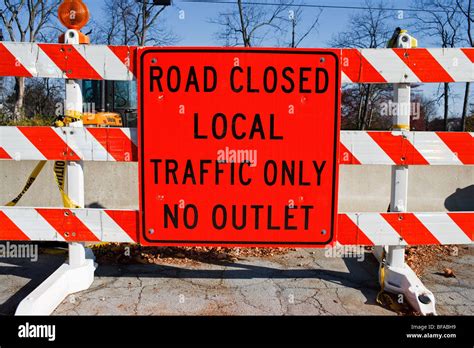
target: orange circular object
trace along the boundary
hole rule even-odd
[[[69,29],[79,30],[86,25],[89,20],[90,16],[87,6],[80,0],[64,0],[62,4],[58,7],[58,16],[62,24]]]

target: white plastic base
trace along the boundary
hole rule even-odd
[[[433,293],[426,288],[412,269],[404,263],[402,267],[395,267],[388,265],[385,266],[385,280],[384,289],[388,292],[399,294],[403,294],[405,300],[418,312],[423,315],[436,315],[435,304],[435,299]]]
[[[70,247],[70,256],[69,261],[61,266],[38,287],[23,300],[22,300],[17,309],[15,315],[19,316],[32,315],[48,315],[52,314],[59,304],[71,294],[88,289],[92,285],[94,278],[94,273],[97,266],[94,261],[94,257],[90,249],[85,249],[83,245],[74,242]]]

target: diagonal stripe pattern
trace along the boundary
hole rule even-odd
[[[0,207],[0,222],[7,227],[0,230],[0,240],[62,241],[75,241],[92,242],[96,241],[133,243],[140,242],[139,229],[138,211],[134,210],[75,209],[57,208]],[[458,213],[339,213],[339,229],[337,235],[331,243],[337,242],[343,245],[401,245],[446,244],[473,244],[474,236],[473,220],[474,212],[460,212]]]
[[[0,46],[0,76],[12,76],[79,79],[134,80],[137,69],[137,47],[97,45],[78,45],[2,42]],[[474,48],[456,48],[368,49],[346,49],[333,49],[341,58],[342,83],[407,83],[474,82]]]

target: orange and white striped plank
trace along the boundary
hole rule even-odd
[[[30,43],[0,42],[0,76],[40,77],[47,78],[89,79],[104,80],[135,80],[135,68],[136,48],[124,46],[89,45],[77,45]]]
[[[371,245],[375,246],[386,245],[436,245],[459,244],[471,244],[474,240],[474,212],[452,212],[448,213],[340,213],[339,218],[337,240],[342,245]]]
[[[112,161],[129,162],[138,160],[136,129],[130,128],[75,128],[35,127],[0,127],[0,159],[7,160],[74,160],[97,161]]]
[[[137,139],[136,129],[130,128],[81,128],[27,127],[0,127],[0,159],[7,160],[72,160],[101,161],[121,161],[126,162],[138,160]],[[372,164],[393,165],[474,165],[474,133],[450,132],[397,132],[357,131],[341,131],[340,142],[340,163],[350,165]]]
[[[384,131],[341,131],[340,140],[340,164],[369,164],[392,165],[474,165],[474,133],[448,132],[406,132],[400,131],[394,132]]]
[[[470,48],[415,48],[409,49],[398,48],[394,49],[341,49],[342,83],[428,83],[451,82],[468,82],[474,80],[474,49]]]
[[[0,240],[24,240],[39,241],[96,242],[100,241],[109,242],[115,242],[134,243],[138,241],[137,226],[137,212],[128,210],[75,209],[34,208],[12,207],[0,207]]]
[[[137,53],[137,47],[96,45],[77,45],[1,42],[0,47],[0,76],[13,76],[80,79],[132,80],[136,77]],[[420,48],[404,49],[335,49],[341,56],[342,83],[411,83],[470,82],[474,81],[474,48]],[[162,47],[163,52],[168,48]]]
[[[134,243],[140,241],[138,211],[134,210],[71,209],[50,208],[0,207],[0,240],[67,241],[97,242],[95,241]],[[455,212],[451,213],[339,213],[338,231],[335,240],[342,245],[420,245],[471,244],[474,240],[474,212]]]

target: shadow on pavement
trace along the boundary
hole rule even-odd
[[[146,264],[132,264],[128,265],[116,264],[109,264],[99,265],[95,273],[95,277],[130,277],[153,278],[222,279],[317,279],[359,290],[367,300],[366,304],[375,305],[375,297],[379,289],[377,271],[378,273],[378,263],[370,253],[366,253],[364,261],[359,261],[355,258],[342,258],[349,271],[339,271],[319,268],[280,268],[276,262],[274,267],[266,265],[258,265],[259,259],[252,259],[247,262],[208,261],[207,264],[211,266],[218,266],[219,268],[204,269],[206,263],[201,263],[198,268],[194,266],[185,266]],[[40,255],[39,261],[34,263],[27,260],[15,259],[6,259],[1,262],[7,266],[0,265],[0,275],[9,275],[29,279],[29,281],[18,290],[0,306],[0,315],[13,315],[19,303],[59,267],[65,260],[66,255]],[[4,283],[0,288],[4,292],[14,292],[10,285]]]
[[[1,291],[4,293],[12,293],[13,295],[7,299],[4,303],[0,304],[0,315],[13,315],[15,312],[17,307],[22,300],[45,280],[64,263],[65,257],[57,255],[48,255],[40,254],[37,263],[26,259],[1,259],[0,270],[0,276],[14,276],[30,280],[18,290],[11,288],[13,284],[7,284],[10,282],[3,282],[0,286]]]
[[[364,261],[360,261],[356,258],[342,258],[348,270],[347,272],[331,270],[320,268],[281,268],[252,264],[251,262],[258,263],[258,259],[250,259],[249,263],[218,261],[210,261],[204,262],[210,265],[222,267],[218,269],[205,269],[194,266],[188,267],[184,266],[147,264],[113,265],[100,265],[96,271],[96,277],[129,277],[152,278],[177,278],[200,279],[303,279],[317,279],[359,290],[367,298],[366,304],[376,305],[376,295],[380,289],[378,279],[378,262],[371,253],[365,253]]]

